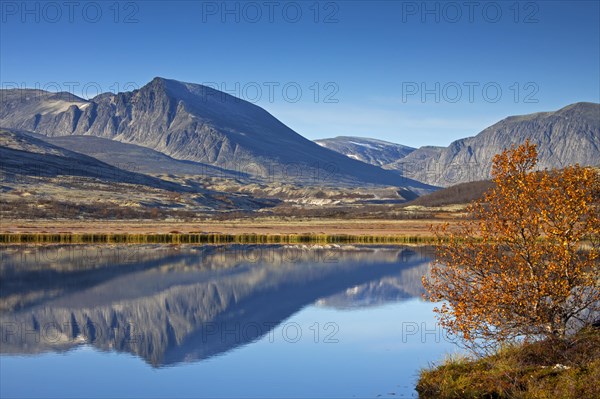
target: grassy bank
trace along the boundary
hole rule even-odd
[[[434,368],[421,371],[417,387],[420,399],[480,398],[511,399],[537,399],[600,398],[600,328],[589,328],[580,332],[575,336],[563,341],[554,341],[548,340],[504,348],[496,354],[478,359],[458,358],[448,359],[441,365]]]
[[[210,233],[184,233],[174,232],[161,234],[97,233],[75,233],[66,232],[62,233],[0,233],[0,243],[7,244],[57,243],[74,244],[86,243],[101,244],[158,244],[162,243],[171,244],[222,244],[226,243],[247,244],[422,244],[432,243],[435,238],[426,236],[370,235],[327,234],[232,234]]]

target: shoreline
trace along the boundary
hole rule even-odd
[[[0,244],[12,245],[29,244],[309,244],[320,244],[324,245],[335,244],[356,244],[383,245],[406,244],[433,244],[436,239],[432,236],[418,236],[394,235],[378,236],[374,235],[318,234],[241,234],[195,233],[134,234],[90,233],[76,234],[66,233],[0,233]]]

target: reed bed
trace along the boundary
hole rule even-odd
[[[74,244],[174,244],[225,244],[229,243],[240,244],[421,244],[434,243],[435,237],[430,236],[388,235],[379,236],[375,235],[321,234],[232,234],[210,233],[150,233],[140,234],[118,233],[67,233],[0,233],[0,244],[44,244],[51,243]]]

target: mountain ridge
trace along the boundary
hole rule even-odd
[[[558,110],[508,116],[486,128],[476,135],[462,138],[454,141],[446,147],[436,146],[423,146],[391,162],[384,151],[373,151],[368,155],[383,168],[395,171],[403,176],[439,187],[448,187],[457,184],[490,179],[493,156],[512,146],[521,144],[527,139],[538,147],[538,168],[558,168],[577,163],[587,166],[595,166],[600,164],[600,103],[578,102],[563,107]],[[330,147],[351,157],[354,151],[342,145]],[[348,138],[343,141],[356,140],[372,140],[364,138]],[[336,138],[317,141],[337,141]]]
[[[426,155],[421,148],[392,164],[387,164],[385,168],[399,170],[404,176],[441,187],[447,187],[455,184],[487,179],[491,177],[492,160],[495,155],[512,146],[522,144],[527,139],[538,147],[538,168],[545,169],[561,168],[570,164],[578,163],[584,166],[594,166],[600,164],[600,103],[579,102],[565,106],[559,110],[522,115],[509,116],[486,128],[476,135],[454,141],[448,147],[430,150]]]
[[[489,179],[492,157],[510,146],[520,144],[527,139],[538,146],[540,168],[556,168],[575,163],[586,165],[600,165],[600,104],[587,102],[570,104],[558,110],[509,116],[486,128],[476,135],[456,140],[446,147],[426,146],[417,149],[380,140],[347,136],[311,141],[301,136],[259,106],[206,86],[157,77],[139,89],[129,92],[100,94],[88,100],[66,93],[52,93],[34,89],[0,90],[0,126],[31,131],[54,138],[58,136],[93,136],[148,148],[178,161],[192,161],[233,172],[237,175],[249,175],[276,181],[311,183],[315,185],[382,185],[403,187],[419,194],[465,182]]]
[[[56,94],[38,91],[4,90],[0,99],[0,126],[20,129],[51,136],[78,135],[90,135],[147,147],[179,160],[189,160],[277,180],[308,181],[317,184],[370,184],[398,186],[426,190],[433,188],[359,161],[353,160],[320,146],[298,134],[259,106],[205,86],[157,77],[138,90],[114,94],[103,93],[89,100],[66,96],[57,99]]]

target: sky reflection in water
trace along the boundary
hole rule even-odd
[[[420,300],[422,275],[427,269],[430,250],[411,248],[333,248],[232,246],[226,247],[132,247],[124,254],[117,249],[58,247],[24,250],[6,249],[2,252],[1,309],[2,336],[0,390],[1,397],[370,397],[383,396],[412,397],[418,369],[456,349],[436,326],[431,305]]]

